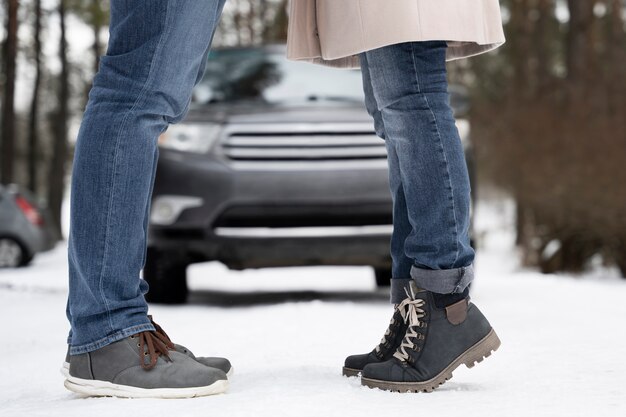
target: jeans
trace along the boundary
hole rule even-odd
[[[76,143],[71,188],[70,228],[68,258],[69,264],[69,294],[66,313],[72,328],[68,341],[73,355],[95,350],[136,333],[155,329],[146,315],[148,309],[144,296],[148,288],[139,274],[145,263],[149,210],[158,154],[157,138],[170,124],[180,121],[187,112],[193,87],[203,75],[209,49],[225,0],[111,0],[110,37],[106,55],[101,57],[99,70],[95,77]]]
[[[414,279],[418,287],[441,294],[462,293],[472,281],[474,253],[469,240],[470,214],[470,184],[463,148],[449,102],[445,56],[447,42],[439,41],[401,43],[361,53],[360,57],[367,108],[374,121],[377,135],[385,140],[388,156],[390,186],[393,202],[393,232],[391,242],[392,268],[392,302],[397,303],[406,297],[404,289],[408,281]]]

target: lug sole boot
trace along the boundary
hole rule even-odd
[[[408,310],[408,327],[404,337],[392,358],[385,362],[369,364],[363,369],[361,382],[364,386],[399,392],[430,392],[451,378],[454,370],[464,363],[469,369],[498,349],[501,343],[495,332],[479,309],[466,298],[445,308],[436,308],[430,292],[412,288]]]

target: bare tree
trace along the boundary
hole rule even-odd
[[[625,135],[626,128],[626,4],[621,0],[572,0],[560,4],[568,7],[569,19],[557,18],[557,0],[503,0],[503,6],[510,16],[506,26],[508,44],[494,56],[471,60],[476,82],[472,115],[475,141],[480,168],[489,172],[481,174],[510,191],[518,205],[518,241],[527,265],[539,267],[544,272],[584,270],[593,256],[599,255],[608,264],[618,265],[626,277],[626,169]]]
[[[38,186],[38,154],[39,148],[38,127],[39,102],[41,79],[42,74],[41,61],[42,44],[41,41],[41,30],[42,26],[41,19],[42,15],[41,0],[35,0],[34,5],[35,20],[33,29],[34,35],[34,49],[35,77],[33,85],[33,94],[30,109],[28,141],[28,179],[29,189],[36,194]]]
[[[59,0],[58,9],[60,32],[59,58],[61,63],[61,71],[59,77],[58,108],[53,121],[54,130],[53,145],[53,153],[50,168],[48,192],[48,203],[52,216],[54,224],[59,236],[61,236],[61,210],[65,183],[66,165],[68,157],[68,144],[67,140],[68,128],[70,91],[69,84],[69,66],[67,54],[66,25],[66,0]]]
[[[0,180],[4,183],[12,182],[14,178],[15,138],[15,111],[14,104],[15,88],[16,70],[18,19],[18,12],[19,4],[18,0],[6,0],[7,9],[6,28],[6,39],[4,45],[3,55],[4,69],[4,91],[2,109],[2,121],[1,128],[2,144],[1,173]]]
[[[287,0],[230,0],[226,5],[215,44],[225,46],[238,46],[259,45],[269,43],[281,43],[286,41],[287,25]]]

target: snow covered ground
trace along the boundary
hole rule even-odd
[[[162,416],[401,416],[439,417],[451,415],[476,416],[626,416],[626,283],[612,270],[598,270],[584,277],[548,276],[519,269],[512,247],[510,206],[505,203],[491,203],[478,206],[478,228],[483,238],[476,264],[477,275],[472,298],[488,317],[503,342],[501,349],[473,369],[459,368],[450,381],[431,394],[395,394],[361,387],[358,380],[341,377],[341,366],[345,355],[368,351],[378,342],[392,313],[385,293],[375,290],[371,271],[367,268],[296,268],[238,272],[229,271],[217,263],[191,267],[192,301],[185,307],[154,306],[151,311],[173,339],[204,355],[228,355],[235,367],[235,375],[227,395],[187,400],[128,400],[112,398],[83,399],[65,390],[59,370],[64,355],[67,326],[64,316],[67,272],[65,246],[37,257],[32,267],[16,270],[0,270],[0,329],[2,337],[0,392],[0,416]]]

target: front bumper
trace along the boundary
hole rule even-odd
[[[193,155],[162,149],[153,196],[153,218],[160,202],[176,196],[188,203],[170,224],[150,224],[149,246],[185,257],[188,262],[218,260],[233,268],[312,265],[370,265],[380,267],[390,266],[389,243],[392,227],[392,204],[388,186],[386,161],[349,161],[339,164],[259,164],[235,165],[216,156]]]

